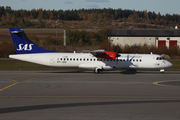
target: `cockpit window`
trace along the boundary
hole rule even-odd
[[[166,60],[162,57],[157,57],[156,60]]]

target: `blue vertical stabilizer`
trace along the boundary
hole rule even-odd
[[[19,28],[9,28],[12,38],[16,51],[17,54],[24,54],[39,53],[50,53],[54,52],[55,54],[55,51],[51,51],[49,50],[43,49],[39,47],[27,38],[27,37],[23,30]]]

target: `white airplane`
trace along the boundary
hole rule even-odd
[[[15,59],[29,62],[47,66],[54,67],[73,67],[87,69],[92,70],[96,73],[99,73],[104,70],[123,69],[159,69],[161,73],[164,73],[164,69],[169,68],[173,65],[173,64],[166,60],[161,56],[156,54],[121,54],[114,52],[107,51],[103,50],[99,50],[93,51],[89,53],[61,53],[53,51],[46,50],[39,47],[27,38],[27,37],[22,29],[18,28],[9,28],[12,38],[16,51],[17,55],[9,55],[9,57]]]

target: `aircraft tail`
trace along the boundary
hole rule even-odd
[[[39,53],[51,53],[56,51],[52,51],[44,49],[43,49],[39,47],[27,38],[27,37],[23,30],[19,28],[9,28],[11,35],[14,45],[17,54],[24,54]]]

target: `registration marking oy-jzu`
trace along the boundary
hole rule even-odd
[[[1,89],[0,88],[0,92],[4,90],[17,84],[19,83],[17,81],[8,79],[9,80],[14,82],[16,82],[12,84]]]

